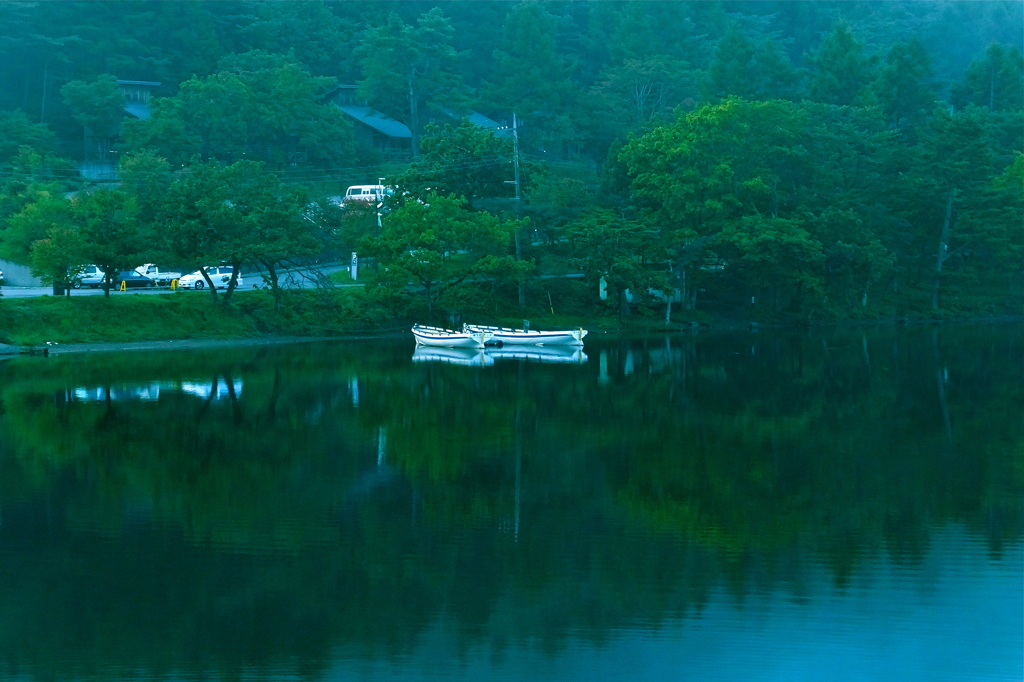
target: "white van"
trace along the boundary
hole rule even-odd
[[[386,197],[394,194],[394,189],[383,185],[355,185],[348,188],[343,198],[343,202],[356,201],[380,203]]]

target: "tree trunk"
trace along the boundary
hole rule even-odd
[[[200,272],[202,276],[210,290],[212,301],[215,306],[218,302],[218,293],[214,285],[212,280],[206,270],[200,267]]]
[[[280,312],[281,302],[281,290],[279,284],[279,278],[276,269],[276,264],[273,262],[265,262],[262,263],[267,269],[271,287],[272,294],[275,302],[275,312]]]
[[[931,306],[934,311],[938,309],[941,272],[945,260],[950,230],[954,195],[954,188],[950,187],[947,192],[945,215],[939,241],[935,269],[932,286],[932,297]]]
[[[419,135],[418,112],[418,102],[415,93],[412,74],[410,74],[408,81],[408,85],[410,112],[411,150],[413,158],[418,157],[419,153]]]
[[[241,263],[232,263],[232,274],[223,298],[221,303],[224,308],[228,307],[233,293],[237,286],[237,281]]]

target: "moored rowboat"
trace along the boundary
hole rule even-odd
[[[492,332],[472,330],[455,331],[443,328],[420,325],[414,325],[412,331],[418,345],[444,347],[483,348],[486,342],[493,336]]]
[[[581,328],[572,330],[552,331],[543,331],[515,329],[487,326],[464,324],[463,330],[473,332],[488,332],[492,334],[491,342],[500,342],[506,345],[566,345],[579,346],[583,345],[583,338],[587,335],[588,331]]]

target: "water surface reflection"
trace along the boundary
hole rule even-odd
[[[1024,487],[1024,332],[1017,326],[837,333],[682,336],[587,342],[594,363],[495,359],[487,366],[418,360],[409,341],[80,357],[22,358],[0,365],[0,651],[4,679],[275,678],[330,679],[1020,679],[1022,494]]]

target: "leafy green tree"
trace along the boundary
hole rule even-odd
[[[696,97],[696,75],[685,62],[658,56],[641,59],[630,59],[606,69],[591,91],[599,108],[601,118],[609,129],[607,134],[609,138],[621,137],[625,132],[638,129],[657,117],[668,113],[686,99]]]
[[[864,55],[863,46],[856,38],[848,24],[838,23],[810,57],[811,73],[808,90],[809,97],[813,100],[829,104],[844,106],[861,104],[865,94],[865,90],[873,80],[872,61]]]
[[[558,21],[541,3],[523,2],[513,6],[505,19],[502,40],[493,53],[494,68],[491,78],[482,89],[481,98],[491,110],[517,113],[523,127],[521,134],[525,144],[534,150],[560,154],[563,142],[578,140],[578,112],[574,111],[580,88],[573,79],[574,65],[568,61],[560,48],[558,37]]]
[[[73,188],[79,183],[77,170],[73,163],[50,152],[41,152],[23,145],[15,156],[0,164],[0,233],[7,229],[9,219],[37,200],[58,196]],[[12,249],[4,247],[4,253],[20,262],[27,262],[29,242],[14,238],[20,245]],[[7,237],[0,237],[0,241],[8,242]]]
[[[754,212],[776,215],[791,208],[795,190],[808,176],[807,151],[800,143],[807,127],[807,116],[798,106],[784,101],[753,102],[732,98],[718,105],[705,107],[681,116],[672,124],[655,129],[625,146],[620,154],[633,178],[632,187],[635,195],[667,225],[688,227],[698,234],[710,234],[720,229],[727,219]]]
[[[773,312],[781,311],[787,298],[791,306],[799,309],[809,295],[820,296],[822,284],[820,270],[824,260],[822,245],[796,220],[754,215],[731,223],[720,233],[716,242],[719,251],[729,264],[729,269],[747,280],[755,289],[768,297]]]
[[[86,128],[87,134],[101,138],[109,138],[116,134],[124,117],[125,96],[114,75],[104,74],[91,81],[71,81],[60,88],[64,102],[70,109],[75,119]]]
[[[654,289],[664,292],[669,289],[665,265],[668,260],[660,231],[638,221],[624,219],[605,209],[595,209],[567,226],[565,232],[572,246],[572,260],[586,275],[591,284],[596,288],[601,280],[616,294],[620,318],[629,317],[629,295],[637,299],[646,299],[649,290]]]
[[[767,38],[760,41],[752,40],[739,26],[732,26],[717,44],[704,87],[705,95],[709,100],[716,101],[731,96],[752,99],[785,99],[796,98],[799,84],[799,74],[787,56],[773,39]]]
[[[77,227],[77,234],[81,240],[80,253],[88,262],[97,265],[104,273],[103,290],[108,298],[118,272],[132,269],[142,263],[150,235],[139,221],[139,206],[134,197],[120,190],[98,190],[79,194],[71,201],[71,219]]]
[[[168,161],[154,152],[147,150],[140,152],[127,154],[122,156],[118,164],[119,188],[133,198],[138,209],[137,218],[143,226],[155,233],[158,228],[157,222],[163,209],[165,196],[167,191],[174,179],[171,167]],[[154,238],[153,247],[158,242]]]
[[[64,293],[69,296],[72,284],[82,271],[86,258],[86,243],[77,227],[67,223],[62,224],[56,223],[49,226],[44,238],[33,242],[31,247],[30,266],[33,274],[52,286],[55,294]]]
[[[716,281],[766,290],[773,309],[815,301],[829,292],[833,300],[851,301],[852,290],[863,304],[870,289],[893,269],[892,231],[897,221],[886,188],[893,183],[894,134],[870,110],[809,103],[798,105],[783,101],[752,102],[733,99],[680,116],[673,123],[655,128],[624,147],[620,155],[632,179],[633,195],[641,208],[665,233],[673,252],[675,279],[691,288],[722,268],[747,270],[741,278],[715,274]],[[752,250],[764,245],[766,258],[783,258],[776,270],[752,261]],[[763,227],[772,240],[761,245],[750,234]],[[781,278],[771,292],[767,291],[769,275]],[[798,269],[796,257],[808,259]]]
[[[498,136],[492,131],[462,120],[458,125],[444,125],[428,124],[420,143],[420,154],[396,180],[395,184],[415,197],[425,196],[429,191],[441,195],[457,195],[466,197],[471,204],[474,200],[512,196],[513,190],[510,181],[513,176],[513,143],[511,138]],[[529,178],[524,171],[520,181],[524,188],[529,186]]]
[[[255,13],[250,22],[239,27],[238,37],[248,49],[280,54],[291,54],[314,74],[322,76],[349,77],[356,72],[356,65],[349,47],[355,39],[357,25],[338,16],[324,0],[314,0],[300,3],[259,3],[254,8]]]
[[[384,218],[383,226],[377,235],[364,240],[363,251],[378,259],[382,277],[406,285],[411,279],[422,291],[429,315],[437,304],[469,278],[488,277],[498,272],[517,270],[514,257],[508,255],[513,235],[521,226],[515,221],[503,220],[484,212],[471,212],[466,207],[466,201],[459,197],[445,197],[434,194],[424,198],[425,203],[410,201]]]
[[[353,144],[352,126],[334,105],[322,104],[321,98],[333,84],[332,79],[312,76],[291,58],[254,51],[221,59],[217,73],[205,78],[194,77],[183,83],[175,97],[152,100],[153,112],[148,120],[128,120],[124,126],[125,148],[130,151],[154,150],[174,165],[185,165],[192,157],[229,162],[245,159],[262,161],[273,167],[340,165],[351,159]]]
[[[874,94],[893,127],[900,130],[911,129],[928,118],[935,105],[936,93],[932,78],[931,60],[926,49],[919,38],[915,36],[910,41],[898,43],[889,50],[874,86]]]
[[[988,242],[991,244],[994,264],[1000,270],[1009,274],[1012,289],[1013,281],[1024,279],[1024,152],[1018,152],[1011,163],[997,176],[993,179],[986,207],[979,217],[979,222],[993,230]],[[1019,282],[1020,291],[1024,294],[1024,282]]]
[[[219,300],[219,295],[204,267],[219,263],[232,265],[233,273],[220,303],[227,307],[237,286],[237,279],[243,265],[260,264],[267,268],[269,281],[278,305],[281,294],[277,276],[277,264],[285,258],[314,252],[319,246],[313,239],[314,224],[302,216],[307,200],[302,192],[283,186],[277,176],[267,172],[259,162],[240,161],[228,166],[214,164],[193,164],[187,173],[171,185],[165,205],[164,222],[169,250],[178,259],[201,271],[215,303]]]
[[[37,153],[42,154],[47,153],[52,154],[56,152],[57,140],[51,128],[45,125],[32,122],[25,113],[19,110],[12,111],[0,111],[0,168],[4,169],[14,158],[20,154],[23,147],[27,147]]]
[[[805,228],[813,238],[820,242],[822,252],[820,264],[823,268],[824,284],[831,299],[842,303],[853,302],[858,299],[861,306],[867,306],[872,287],[890,273],[895,264],[895,254],[883,244],[882,235],[873,230],[862,215],[851,209],[835,209],[823,211],[805,224]]]
[[[69,227],[72,223],[70,202],[65,198],[41,191],[31,203],[27,204],[7,220],[6,228],[2,234],[2,252],[5,257],[17,262],[30,263],[33,243],[47,238],[53,229]]]
[[[949,108],[939,105],[922,135],[921,179],[926,211],[922,215],[931,217],[930,223],[938,222],[940,226],[937,230],[932,226],[932,234],[938,233],[934,262],[931,298],[932,309],[938,309],[941,280],[945,263],[970,247],[973,240],[957,227],[978,203],[980,194],[988,187],[997,173],[992,136],[992,116],[988,109],[970,106],[962,112],[950,113]]]
[[[370,103],[407,124],[412,132],[412,156],[418,156],[423,115],[422,110],[430,106],[460,109],[463,102],[463,84],[455,68],[461,56],[451,45],[455,30],[441,10],[435,7],[419,17],[415,26],[406,23],[393,11],[384,25],[367,28],[357,49],[364,77],[358,83],[360,92]]]
[[[963,108],[970,104],[987,107],[993,111],[1010,110],[1019,110],[1024,108],[1024,57],[1018,49],[994,43],[988,47],[983,55],[972,62],[964,75],[963,80],[953,84],[950,93],[950,101],[956,108]]]

